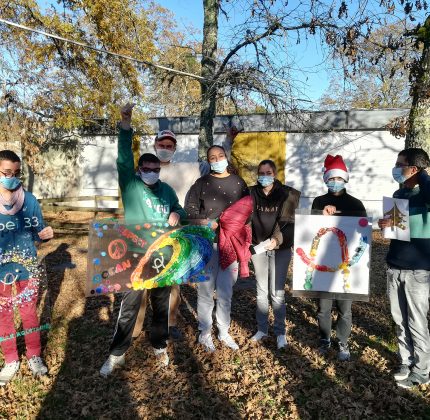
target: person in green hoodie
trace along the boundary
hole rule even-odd
[[[166,221],[171,226],[176,226],[180,220],[186,217],[186,213],[180,205],[176,193],[169,185],[159,180],[160,168],[160,159],[149,152],[139,157],[137,173],[135,169],[132,148],[132,136],[131,121],[133,105],[128,103],[121,110],[121,121],[119,129],[117,166],[120,187],[125,215],[126,224],[142,223],[144,221]],[[100,370],[100,374],[105,377],[111,374],[114,369],[125,364],[125,353],[131,343],[133,333],[144,291],[132,291],[124,293],[118,318],[108,358]],[[150,296],[153,313],[150,337],[151,344],[155,355],[162,364],[168,365],[169,359],[167,352],[168,324],[170,291],[171,287],[151,288]]]

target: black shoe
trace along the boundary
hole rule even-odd
[[[331,346],[331,341],[326,339],[320,339],[319,347],[318,350],[320,354],[324,355],[327,353]]]
[[[169,338],[173,340],[181,340],[182,338],[182,334],[179,329],[175,326],[170,326],[169,329]]]

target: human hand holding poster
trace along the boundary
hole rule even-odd
[[[372,232],[368,219],[363,217],[335,216],[306,215],[296,214],[295,219],[294,252],[293,279],[293,296],[316,297],[333,297],[340,299],[368,300],[369,282],[370,251]]]
[[[385,239],[395,239],[405,241],[410,241],[409,207],[409,199],[400,199],[383,196],[383,219],[391,219],[391,226],[383,228],[383,234]]]
[[[215,234],[211,229],[205,226],[190,225],[181,227],[171,227],[165,221],[149,221],[139,224],[127,225],[117,220],[95,221],[90,225],[88,252],[88,263],[86,297],[109,293],[123,292],[132,289],[148,289],[192,282],[206,281],[205,267],[212,254],[212,245]]]

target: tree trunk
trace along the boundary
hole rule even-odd
[[[204,79],[201,83],[201,107],[199,137],[199,159],[206,159],[206,151],[213,143],[213,121],[216,114],[216,96],[217,90],[212,80],[216,70],[216,57],[217,49],[218,27],[219,0],[203,0],[204,10],[203,40],[202,49],[201,74]]]
[[[420,38],[424,45],[422,55],[416,71],[415,83],[412,87],[413,100],[409,116],[409,122],[410,126],[409,131],[406,137],[405,144],[405,148],[416,147],[421,148],[430,154],[430,18],[427,18],[423,26],[419,32]]]

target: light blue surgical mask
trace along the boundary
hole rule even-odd
[[[216,173],[223,173],[226,169],[228,165],[228,161],[225,159],[215,162],[211,162],[210,165],[212,171]]]
[[[274,177],[272,176],[266,176],[260,175],[262,176],[258,176],[257,180],[259,184],[263,187],[266,187],[274,183]]]
[[[139,175],[141,179],[145,184],[150,185],[154,185],[159,179],[159,173],[153,172],[144,173],[139,171]]]
[[[334,193],[342,191],[345,187],[345,181],[339,181],[331,180],[333,181],[328,181],[326,184],[330,192]]]
[[[175,152],[174,150],[162,149],[156,149],[158,148],[155,149],[157,157],[159,158],[161,162],[166,163],[166,162],[170,162]]]
[[[402,184],[409,178],[404,175],[403,174],[403,167],[396,167],[392,168],[392,174],[393,178],[397,183]]]
[[[5,188],[8,190],[13,190],[17,188],[21,183],[21,182],[18,178],[14,177],[6,178],[8,177],[0,177],[0,182],[4,188]]]

